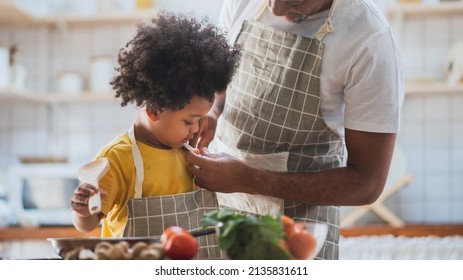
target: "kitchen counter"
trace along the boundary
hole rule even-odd
[[[366,235],[382,235],[407,236],[411,237],[432,235],[437,236],[463,235],[463,225],[458,224],[454,225],[407,225],[403,227],[397,228],[384,225],[369,225],[345,227],[340,230],[342,236],[347,237]],[[81,233],[71,226],[50,227],[27,228],[15,227],[0,228],[0,241],[17,240],[43,240],[47,238],[77,238],[100,237],[101,228],[98,228],[89,233]]]
[[[0,228],[0,241],[17,240],[44,240],[47,238],[79,238],[96,237],[100,237],[101,228],[98,228],[93,231],[89,233],[82,233],[78,231],[72,226],[65,226],[53,227],[48,227],[27,228],[19,227],[12,227]]]
[[[53,259],[58,257],[47,238],[77,238],[100,237],[101,228],[99,228],[89,233],[82,233],[78,231],[72,226],[49,226],[45,227],[32,228],[12,227],[0,228],[0,259],[45,259],[49,258]],[[341,228],[340,232],[342,237],[351,237],[369,235],[388,235],[413,237],[433,235],[434,236],[445,236],[458,235],[463,236],[463,225],[459,224],[453,225],[409,225],[399,228],[395,228],[384,225],[361,225]]]

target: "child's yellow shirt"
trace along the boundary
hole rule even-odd
[[[104,157],[108,158],[110,165],[108,172],[99,182],[99,186],[107,195],[102,201],[102,212],[105,216],[102,222],[102,226],[101,237],[122,237],[127,219],[127,201],[134,197],[136,172],[132,154],[132,145],[127,133],[124,133],[116,138],[107,145],[101,149],[96,158]],[[165,195],[181,193],[193,190],[193,181],[191,176],[186,169],[186,163],[183,152],[178,149],[160,149],[149,146],[137,141],[138,146],[143,159],[144,171],[144,176],[142,196],[145,197]]]

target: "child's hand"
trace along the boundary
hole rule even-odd
[[[106,197],[106,193],[97,188],[92,185],[84,183],[76,188],[71,198],[71,209],[75,212],[82,217],[87,217],[91,215],[88,206],[89,198],[94,194],[100,192],[102,199]]]

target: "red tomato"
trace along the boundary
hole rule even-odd
[[[312,254],[315,249],[316,245],[316,240],[311,233],[304,229],[304,230],[297,231],[293,233],[289,236],[287,241],[290,253],[292,254],[295,259],[305,260]]]
[[[160,242],[164,247],[170,237],[174,234],[177,234],[187,232],[184,228],[177,226],[171,226],[164,230],[164,231],[160,238]]]
[[[170,235],[166,242],[164,246],[166,253],[171,259],[180,260],[186,260],[191,259],[196,256],[199,250],[197,239],[190,234],[191,233],[184,231],[186,232],[176,232]]]
[[[282,215],[281,217],[281,221],[283,225],[283,226],[292,225],[295,223],[293,219],[290,217],[286,215]]]
[[[281,216],[281,220],[283,227],[283,229],[287,236],[288,236],[293,232],[293,228],[295,223],[293,219],[291,217],[284,215]]]

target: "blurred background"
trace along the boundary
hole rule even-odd
[[[180,11],[217,22],[222,0],[5,0],[0,0],[0,233],[4,232],[3,250],[13,256],[34,253],[25,253],[24,242],[34,237],[26,234],[18,243],[6,233],[8,229],[65,226],[68,219],[67,203],[70,189],[76,186],[71,182],[77,167],[91,160],[101,146],[129,128],[133,121],[135,108],[130,105],[122,109],[114,99],[108,83],[112,77],[118,51],[133,36],[137,22],[148,20],[160,10]],[[354,253],[353,237],[365,235],[454,236],[463,233],[463,53],[463,1],[407,1],[375,0],[388,20],[405,59],[407,81],[402,122],[393,163],[384,196],[372,207],[342,207],[342,232],[345,245],[353,255],[343,255],[343,258],[368,258],[360,252]],[[463,258],[461,251],[440,258]],[[63,196],[53,200],[49,197],[56,193]],[[394,258],[384,253],[384,258]]]

